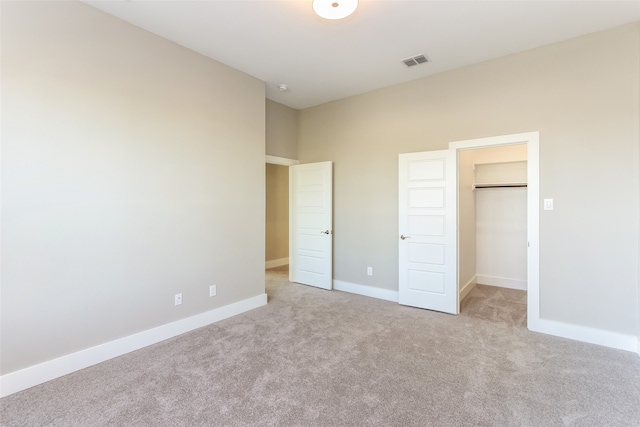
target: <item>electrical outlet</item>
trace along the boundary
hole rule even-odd
[[[211,285],[209,291],[209,296],[212,297],[216,296],[217,294],[217,286],[215,285]]]
[[[175,294],[175,300],[174,298],[175,306],[181,305],[182,303],[182,293],[177,293],[179,294]]]
[[[367,267],[367,274],[368,276],[372,276],[373,275],[373,271],[372,267]]]

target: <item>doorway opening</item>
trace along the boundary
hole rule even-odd
[[[266,155],[265,180],[265,269],[278,269],[287,270],[289,262],[289,166],[298,164],[297,160]]]
[[[460,308],[470,310],[474,308],[468,299],[463,305],[464,298],[496,297],[514,301],[526,306],[526,322],[517,311],[509,310],[500,312],[496,306],[483,304],[484,309],[494,309],[498,321],[501,315],[506,320],[523,323],[530,329],[534,329],[539,319],[539,132],[526,133],[477,139],[450,143],[449,148],[457,152],[458,183],[457,213],[458,229],[458,284]]]
[[[266,218],[265,237],[265,269],[281,268],[289,265],[289,198],[288,185],[289,175],[288,166],[269,164],[266,164],[266,205],[265,214]]]
[[[527,313],[527,150],[526,144],[510,145],[462,150],[458,152],[458,269],[460,313],[466,316],[489,319],[514,326],[526,327]]]

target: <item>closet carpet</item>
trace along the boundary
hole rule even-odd
[[[66,376],[0,400],[0,424],[4,426],[575,426],[640,426],[640,358],[635,354],[530,332],[523,326],[522,303],[511,299],[523,296],[480,286],[466,299],[461,316],[453,316],[337,291],[331,292],[287,282],[286,271],[268,271],[267,279],[268,305]]]

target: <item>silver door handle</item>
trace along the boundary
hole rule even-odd
[[[320,233],[329,235],[330,233],[331,235],[331,231],[329,230],[324,230],[326,231],[321,231]]]
[[[403,234],[399,237],[403,240],[405,240],[411,238],[411,236],[408,236]]]

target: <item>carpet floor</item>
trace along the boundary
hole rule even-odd
[[[268,271],[267,279],[268,305],[3,398],[0,402],[0,426],[498,426],[640,426],[640,359],[636,354],[530,332],[526,328],[526,300],[522,292],[479,286],[463,302],[461,315],[455,316],[402,306],[390,302],[336,291],[330,292],[288,282],[286,271]]]

